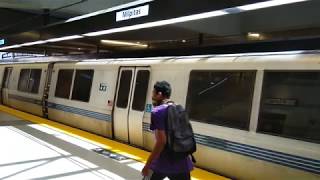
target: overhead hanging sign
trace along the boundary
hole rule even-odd
[[[125,20],[141,17],[150,15],[149,14],[149,5],[146,5],[142,6],[134,8],[121,11],[117,12],[116,15],[116,22]]]

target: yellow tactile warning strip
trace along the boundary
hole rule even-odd
[[[30,121],[34,123],[40,124],[43,126],[51,128],[64,133],[90,142],[105,149],[124,155],[138,161],[145,163],[149,154],[149,152],[124,144],[93,134],[65,125],[55,122],[33,115],[17,110],[1,105],[0,106],[0,110],[11,115],[15,116],[24,120]],[[209,180],[207,179],[214,180],[225,180],[229,179],[209,172],[198,168],[196,168],[191,172],[192,180]]]

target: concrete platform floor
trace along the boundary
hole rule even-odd
[[[0,157],[0,179],[15,179],[19,180],[24,179],[38,179],[88,179],[92,180],[99,179],[116,179],[141,180],[142,177],[140,172],[149,153],[145,151],[123,144],[92,134],[73,128],[51,121],[19,111],[4,106],[0,106],[0,135],[1,140]],[[225,178],[197,168],[192,173],[192,179],[213,179],[221,180]]]

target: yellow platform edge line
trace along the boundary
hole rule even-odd
[[[108,139],[107,138],[78,129],[56,122],[34,115],[23,112],[6,106],[0,105],[0,111],[4,112],[19,118],[47,127],[72,136],[89,142],[96,145],[109,150],[113,151],[131,158],[137,161],[145,163],[150,153],[146,151],[124,144]],[[195,180],[227,180],[229,179],[219,175],[217,175],[209,172],[199,168],[195,168],[191,173],[192,179]]]

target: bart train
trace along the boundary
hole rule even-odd
[[[171,98],[176,102],[185,106],[194,129],[198,149],[195,155],[199,167],[236,179],[320,179],[320,51],[308,51],[304,52],[269,53],[167,57],[100,59],[72,62],[53,61],[38,63],[13,63],[0,65],[1,100],[2,104],[109,138],[124,142],[150,151],[154,143],[153,134],[149,129],[152,106],[151,97],[153,85],[156,81],[165,80],[171,84],[173,89]]]

